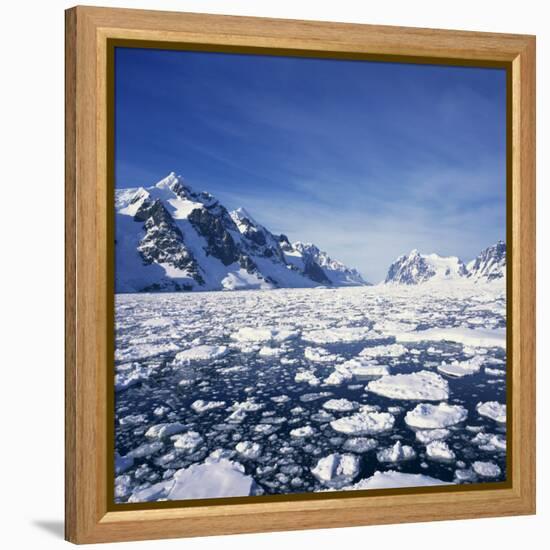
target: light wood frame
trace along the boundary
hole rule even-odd
[[[76,7],[66,11],[66,539],[74,543],[86,543],[421,521],[514,515],[535,513],[535,40],[533,36],[210,15],[86,7]],[[113,39],[156,41],[231,49],[249,48],[323,57],[352,57],[462,64],[496,64],[508,68],[510,104],[508,163],[508,245],[514,253],[508,267],[511,334],[508,342],[510,395],[509,421],[510,465],[506,487],[464,491],[380,492],[348,498],[228,503],[161,509],[111,511],[107,496],[108,459],[107,449],[109,381],[107,377],[109,346],[108,324],[112,285],[109,279],[109,228],[108,169],[109,161],[107,122],[107,43]]]

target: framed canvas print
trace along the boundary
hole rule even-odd
[[[535,84],[535,39],[527,36],[114,9],[79,7],[66,11],[66,538],[81,543],[535,513],[535,219]]]

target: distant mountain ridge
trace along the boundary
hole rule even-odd
[[[428,282],[470,280],[476,282],[489,282],[506,278],[506,245],[503,241],[499,241],[495,244],[485,249],[474,259],[466,265],[456,256],[443,257],[436,254],[421,254],[416,250],[411,251],[408,255],[403,255],[396,259],[390,266],[384,284],[416,285]]]
[[[116,292],[140,292],[292,288],[324,286],[357,286],[367,284],[358,272],[333,259],[313,244],[291,243],[285,235],[276,235],[260,224],[242,207],[230,213],[211,193],[194,191],[180,176],[173,172],[153,186],[145,188],[117,189],[115,195],[115,241],[116,247],[115,280]]]

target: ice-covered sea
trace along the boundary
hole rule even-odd
[[[502,481],[506,478],[506,304],[503,284],[456,284],[446,287],[423,285],[413,287],[385,286],[332,289],[283,289],[279,290],[161,294],[126,294],[116,296],[115,501],[132,502],[442,484]]]

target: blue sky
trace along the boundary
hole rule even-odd
[[[173,170],[182,175],[194,188],[211,192],[230,209],[242,206],[274,233],[284,232],[290,239],[313,242],[333,257],[355,267],[373,283],[382,279],[394,258],[413,249],[470,259],[505,235],[506,77],[504,70],[350,61],[118,48],[116,52],[115,154],[117,187],[150,186]]]

